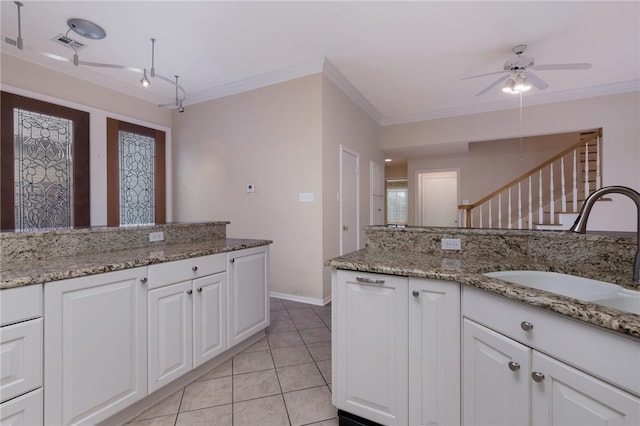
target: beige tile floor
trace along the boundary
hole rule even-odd
[[[331,405],[331,305],[323,307],[271,298],[271,324],[266,337],[241,353],[143,413],[127,425],[133,426],[170,425],[251,426],[308,425],[323,426],[338,425],[336,408]]]

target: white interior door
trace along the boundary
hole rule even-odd
[[[359,154],[341,145],[340,164],[340,229],[341,234],[340,247],[340,254],[343,254],[358,250],[359,244]]]
[[[384,200],[385,190],[384,165],[370,160],[370,225],[385,225],[384,212]]]
[[[418,189],[419,225],[426,226],[433,226],[454,227],[458,226],[458,170],[452,170],[448,171],[440,171],[418,172]]]

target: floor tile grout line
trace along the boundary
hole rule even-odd
[[[267,344],[269,348],[269,352],[273,363],[277,381],[278,381],[278,385],[280,390],[280,393],[287,417],[287,420],[290,426],[292,424],[288,409],[284,395],[281,382],[279,377],[277,373],[277,368],[275,364],[275,360],[273,356],[271,345],[267,336]]]

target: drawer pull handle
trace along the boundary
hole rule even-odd
[[[524,322],[521,322],[521,326],[522,330],[527,331],[529,331],[533,329],[534,327],[532,323],[526,321],[522,321]]]
[[[418,298],[420,294],[419,291],[415,290],[413,290],[412,295],[417,298],[417,296]]]
[[[203,289],[201,288],[203,287],[200,287],[196,290],[200,293],[201,293]]]
[[[146,277],[142,277],[140,280],[140,281],[142,284],[146,284],[148,280],[148,278]]]
[[[531,376],[534,381],[539,383],[543,381],[545,378],[544,374],[539,372],[532,372]]]
[[[356,277],[356,281],[362,283],[370,284],[383,285],[385,282],[385,280],[379,279],[374,279],[363,277]]]
[[[192,271],[196,272],[198,269],[198,267],[197,266],[193,266],[192,269]]]
[[[508,366],[511,371],[518,371],[520,368],[521,367],[519,363],[511,361],[511,362],[508,363]]]
[[[189,291],[188,289],[186,293],[189,295],[191,295],[193,291],[190,289]]]

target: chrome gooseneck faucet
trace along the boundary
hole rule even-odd
[[[640,193],[630,188],[622,186],[609,186],[598,189],[587,197],[576,220],[570,230],[579,233],[585,233],[588,218],[591,210],[595,202],[605,194],[614,193],[625,195],[632,199],[635,203],[637,208],[637,241],[638,245],[635,258],[633,274],[633,282],[640,282]]]

